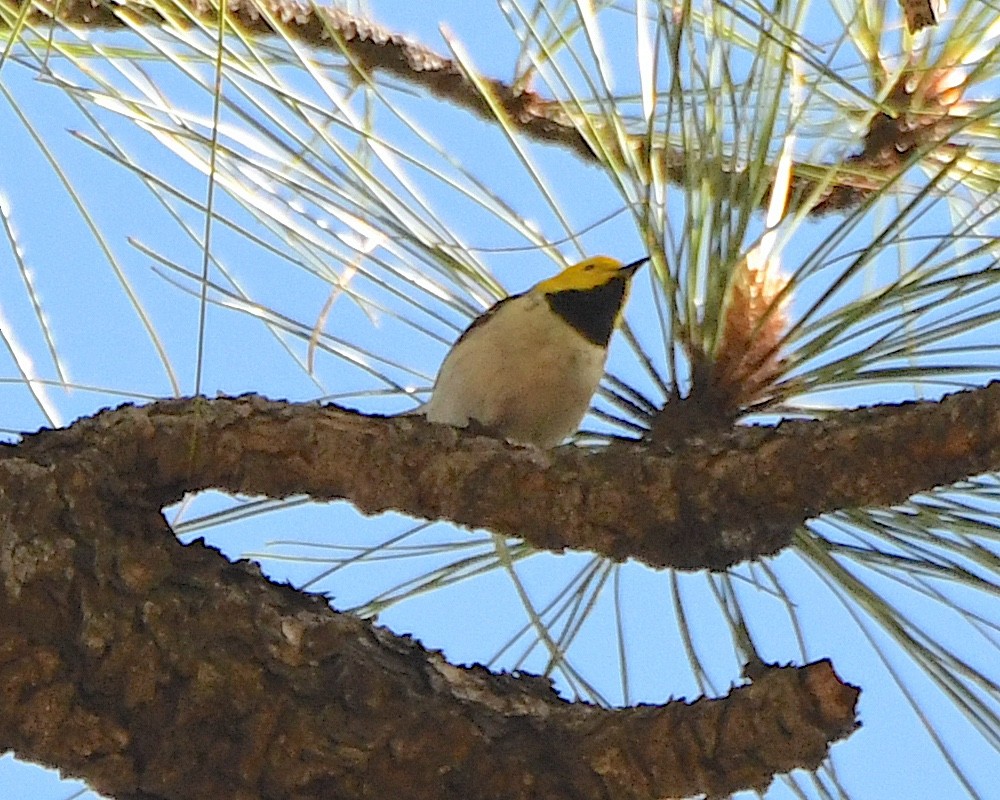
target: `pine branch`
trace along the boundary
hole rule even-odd
[[[561,102],[496,79],[481,77],[471,80],[456,61],[368,19],[335,7],[318,6],[299,0],[227,0],[228,21],[253,37],[277,35],[319,49],[345,54],[359,73],[380,72],[402,79],[489,122],[495,122],[496,108],[502,109],[511,127],[534,140],[565,147],[585,161],[601,164],[610,157],[615,163],[647,164],[650,174],[658,174],[681,186],[689,184],[686,172],[692,158],[681,150],[640,135],[626,136],[624,145],[633,151],[628,159],[618,150],[617,137],[609,133],[600,144],[588,141]],[[826,175],[833,165],[800,164],[793,167],[789,205],[792,210],[809,197],[809,212],[819,214],[855,208],[885,189],[910,162],[896,157],[891,165],[885,161],[884,130],[894,120],[882,112],[875,116],[861,153],[848,157],[837,175]],[[128,29],[136,24],[188,28],[195,19],[214,26],[218,15],[217,5],[205,0],[173,0],[177,11],[167,16],[168,3],[150,3],[140,0],[111,3],[104,0],[11,0],[15,13],[31,2],[26,22],[31,25],[49,25],[53,21],[93,29]],[[962,121],[939,117],[919,129],[919,140],[947,148],[950,134],[961,127]],[[717,166],[720,175],[728,175],[734,196],[753,196],[749,175],[734,163],[725,160]],[[912,98],[905,95],[906,104],[894,109],[898,117],[907,119]],[[600,119],[591,118],[586,128],[600,132]],[[484,97],[482,87],[490,91],[492,103]],[[822,174],[822,183],[808,174]],[[918,136],[908,131],[908,139],[916,141]]]
[[[0,448],[0,460],[14,452],[39,464],[54,465],[68,457],[90,457],[102,481],[130,475],[134,491],[159,507],[178,501],[185,493],[210,489],[276,498],[304,493],[318,500],[346,499],[368,515],[393,510],[428,519],[442,519],[525,539],[537,548],[588,550],[616,560],[636,559],[655,567],[723,569],[737,562],[773,554],[787,546],[796,527],[810,517],[840,508],[891,505],[917,492],[1000,467],[1000,382],[982,389],[954,394],[939,402],[919,402],[841,412],[826,420],[787,422],[776,428],[742,428],[707,442],[695,441],[669,454],[632,442],[616,443],[600,453],[568,446],[551,451],[521,448],[414,417],[371,417],[339,408],[276,402],[254,397],[161,401],[142,408],[127,406],[79,421],[68,429],[31,435],[13,450]]]
[[[480,667],[456,667],[414,641],[331,609],[324,601],[266,581],[252,563],[232,563],[200,543],[182,547],[159,514],[158,480],[171,475],[179,482],[165,494],[175,494],[206,466],[202,459],[240,441],[248,475],[265,469],[259,458],[286,465],[285,443],[251,421],[262,412],[259,401],[172,404],[192,423],[179,448],[164,447],[162,424],[173,414],[125,409],[34,440],[26,447],[5,448],[0,463],[0,746],[86,780],[94,789],[121,800],[232,798],[492,798],[642,798],[707,794],[715,798],[743,788],[765,789],[775,773],[818,766],[833,742],[854,730],[857,690],[840,682],[827,661],[799,669],[768,668],[724,699],[613,710],[560,700],[542,678],[495,675]],[[328,435],[285,415],[289,425],[322,446]],[[124,463],[152,467],[155,479],[142,472],[116,471]],[[222,408],[229,408],[229,425],[217,427]],[[334,413],[324,427],[341,427]]]

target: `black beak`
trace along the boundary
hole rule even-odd
[[[651,259],[647,256],[636,261],[630,263],[622,267],[620,271],[626,274],[630,278],[643,265]]]

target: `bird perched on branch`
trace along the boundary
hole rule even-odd
[[[463,427],[474,424],[516,443],[551,449],[577,430],[603,374],[611,335],[620,317],[628,295],[631,278],[648,257],[626,264],[600,255],[581,262],[519,294],[500,301],[473,321],[445,356],[430,399],[414,413],[424,413],[429,421]]]

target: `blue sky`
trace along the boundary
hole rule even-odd
[[[620,704],[724,693],[739,677],[741,662],[733,647],[732,616],[738,604],[763,658],[783,663],[831,657],[842,678],[863,688],[860,732],[833,748],[836,779],[852,797],[990,797],[997,751],[861,608],[844,604],[802,553],[791,551],[724,576],[652,572],[637,564],[607,565],[586,554],[530,554],[487,535],[388,514],[365,519],[344,503],[304,506],[286,503],[267,512],[210,526],[192,524],[204,514],[234,506],[230,499],[207,495],[168,512],[183,540],[204,535],[233,557],[257,553],[271,574],[301,586],[337,563],[342,567],[312,586],[339,608],[360,608],[396,631],[410,633],[459,662],[544,671],[551,660],[529,621],[565,604],[551,635],[572,631],[570,666],[553,674],[562,691]],[[57,76],[96,87],[93,95],[73,93],[40,78],[30,56],[3,65],[0,83],[18,102],[100,226],[116,259],[112,267],[12,104],[0,104],[0,140],[20,156],[0,163],[0,194],[70,380],[99,389],[47,390],[57,424],[106,406],[174,392],[171,370],[182,394],[194,391],[198,332],[197,283],[178,271],[201,272],[203,213],[188,202],[167,206],[142,183],[142,168],[194,200],[205,198],[206,183],[191,154],[156,141],[167,114],[154,109],[140,130],[130,119],[140,111],[115,109],[102,95],[100,78],[54,54]],[[311,119],[320,131],[301,157],[314,170],[299,192],[265,174],[269,160],[234,162],[235,201],[222,192],[216,208],[227,218],[212,229],[213,278],[224,284],[223,269],[250,299],[208,307],[202,392],[256,391],[274,398],[330,398],[371,411],[403,410],[414,401],[401,393],[385,394],[390,380],[410,390],[427,389],[450,341],[491,299],[487,274],[463,280],[441,269],[417,243],[394,239],[384,220],[364,219],[385,234],[370,246],[385,264],[352,274],[348,255],[359,237],[350,203],[336,193],[352,175],[333,155],[332,141],[361,152],[363,141],[325,101],[346,85],[336,68],[324,66],[337,91],[287,70],[287,95],[318,103]],[[413,195],[394,185],[416,219],[427,220],[414,198],[420,195],[500,287],[521,292],[558,267],[517,225],[561,241],[560,212],[580,239],[557,246],[563,257],[602,252],[629,261],[643,254],[642,241],[623,206],[606,174],[565,151],[525,141],[520,155],[496,127],[396,83],[373,107],[374,131],[436,171],[405,165]],[[510,80],[519,48],[498,4],[450,1],[432,5],[373,2],[374,18],[445,53],[442,25],[485,75]],[[871,565],[842,562],[912,614],[922,627],[996,680],[996,596],[928,583],[982,616],[980,625]],[[0,308],[7,329],[43,379],[59,378],[22,272],[10,246],[0,252]],[[211,130],[211,64],[184,59],[185,77],[175,62],[150,59],[147,83],[176,103],[197,133]],[[19,375],[26,361],[0,350],[0,427],[8,437],[51,423]],[[649,270],[637,280],[626,318],[653,360],[666,360],[654,276]],[[48,772],[0,760],[0,787],[5,797],[65,800],[79,790]],[[809,21],[818,53],[868,92],[858,54],[837,39],[838,22],[827,7],[816,5]],[[637,93],[633,18],[619,9],[602,13],[620,93]],[[940,394],[944,387],[929,383],[842,387],[811,399],[848,404]],[[782,256],[789,269],[838,232],[843,217],[804,222]],[[339,280],[348,288],[330,307],[312,375],[308,341],[266,328],[281,312],[308,330],[320,320]],[[610,369],[655,397],[655,389],[621,333],[613,341]],[[267,140],[229,107],[222,115],[226,144],[263,154]],[[855,298],[891,280],[901,255],[889,251],[846,285]],[[889,203],[873,212],[839,247],[838,254],[865,247],[894,211]],[[471,177],[496,190],[516,220],[505,222],[462,195],[476,190]],[[964,786],[950,770],[906,694],[915,697],[970,782]],[[843,144],[817,124],[798,148],[818,160]],[[100,133],[80,109],[92,114],[130,154],[131,170],[99,150]],[[921,217],[919,233],[950,231],[958,206],[941,204]],[[806,313],[835,267],[827,266],[792,299],[792,316]],[[122,61],[102,73],[138,96],[145,82]],[[394,602],[399,586],[435,572],[441,585]],[[778,782],[767,797],[823,796],[800,775],[797,790]],[[139,303],[170,359],[166,369],[136,308]],[[686,197],[671,187],[667,204],[679,227]],[[968,332],[975,345],[996,343],[995,325]],[[374,542],[397,540],[370,558],[343,563]],[[556,199],[547,200],[522,160],[530,158]],[[249,84],[235,77],[226,87],[235,103]],[[995,358],[983,348],[983,375],[993,375]],[[436,286],[416,291],[407,269]],[[361,116],[367,109],[356,94],[344,102]],[[404,121],[412,119],[440,151],[423,141]],[[848,541],[852,531],[833,531],[834,519],[824,535]],[[818,779],[830,796],[839,796],[829,775]],[[915,260],[920,243],[897,248]],[[790,620],[790,608],[799,616],[801,642]],[[123,46],[120,38],[98,36],[100,43]],[[979,230],[993,230],[986,209]],[[996,713],[996,693],[983,701]]]

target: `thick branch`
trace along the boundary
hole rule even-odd
[[[983,389],[955,394],[939,402],[922,402],[844,412],[824,421],[784,423],[777,428],[750,428],[670,453],[657,453],[638,443],[620,443],[597,453],[570,446],[547,451],[516,447],[413,417],[370,417],[334,407],[301,406],[255,398],[162,401],[143,408],[127,406],[78,422],[66,431],[38,433],[8,451],[46,465],[91,453],[108,473],[131,476],[134,491],[162,506],[178,500],[187,492],[215,488],[230,492],[277,497],[303,493],[318,499],[347,499],[366,514],[395,510],[430,519],[443,519],[525,539],[539,548],[589,550],[617,560],[633,558],[655,567],[716,568],[774,553],[788,545],[795,527],[810,517],[839,508],[898,504],[914,493],[1000,467],[1000,383]]]
[[[343,51],[360,70],[380,71],[409,82],[489,122],[495,122],[494,106],[502,109],[510,125],[532,139],[565,147],[586,161],[599,165],[609,157],[619,163],[627,163],[616,134],[609,132],[599,148],[587,140],[560,102],[493,78],[470,80],[456,61],[372,21],[336,7],[317,6],[303,0],[228,0],[226,6],[230,22],[251,35],[279,35],[321,50]],[[14,0],[14,8],[29,2],[33,5],[26,21],[33,25],[48,24],[53,17],[64,23],[91,28],[128,28],[138,24],[189,27],[191,18],[213,26],[218,16],[217,4],[206,0],[176,0],[177,12],[169,17],[164,16],[166,4],[132,0],[115,3],[90,0]],[[883,189],[904,165],[895,162],[890,171],[882,159],[870,157],[866,151],[847,160],[845,169],[831,179],[823,165],[802,165],[793,169],[790,203],[793,207],[811,197],[810,212],[815,214],[855,207]],[[645,135],[625,136],[624,143],[637,163],[679,185],[688,185],[689,154],[663,143],[651,144]],[[733,196],[753,195],[749,176],[730,159],[721,159],[717,166],[720,175],[727,175]],[[600,136],[600,120],[592,117],[585,128]],[[493,103],[486,101],[479,86],[486,86]],[[942,144],[948,140],[949,128],[940,137]]]
[[[119,412],[101,418],[132,441],[109,437],[111,464],[103,464],[101,451],[58,446],[61,433],[46,436],[50,446],[25,448],[34,455],[59,456],[47,466],[9,453],[0,462],[0,747],[59,768],[118,800],[406,798],[414,800],[649,798],[765,788],[775,772],[819,765],[832,741],[853,731],[857,691],[840,683],[826,661],[801,669],[770,669],[725,699],[614,711],[559,700],[544,679],[493,675],[481,667],[455,667],[413,641],[330,609],[324,601],[263,580],[253,564],[233,564],[199,543],[183,547],[143,491],[146,477],[108,470],[129,450],[138,453],[160,444],[153,428],[134,438],[138,416]],[[193,466],[235,433],[207,425],[185,445]],[[252,403],[226,403],[203,407],[208,420],[226,405],[254,416]],[[133,464],[165,465],[153,453]]]

